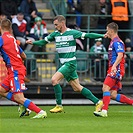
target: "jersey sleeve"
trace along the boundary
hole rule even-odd
[[[84,36],[84,33],[80,31],[76,30],[72,30],[74,37],[74,39],[81,38]]]
[[[85,38],[97,38],[104,37],[104,34],[91,33],[87,33],[76,30],[73,30],[75,39],[78,38],[84,39]]]
[[[49,42],[47,43],[54,41],[55,39],[55,35],[54,37],[55,33],[54,31],[53,33],[52,33],[45,37],[45,41]]]
[[[125,52],[124,48],[124,44],[120,42],[114,42],[114,48],[117,53],[121,52],[124,53]]]
[[[104,34],[92,33],[86,33],[84,37],[85,38],[99,38],[104,37]]]
[[[3,40],[1,36],[0,37],[0,46],[1,48],[3,44]]]
[[[47,44],[48,42],[44,40],[38,40],[40,41],[35,41],[34,40],[33,45],[42,46]]]
[[[24,52],[20,46],[18,46],[20,53],[20,55],[23,51]]]
[[[54,37],[54,33],[52,33],[47,36],[42,40],[36,41],[33,42],[33,46],[34,45],[42,46],[48,44],[46,43],[50,43],[50,42],[55,40]]]

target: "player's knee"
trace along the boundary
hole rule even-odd
[[[6,90],[0,86],[0,95],[3,96],[4,96],[4,93],[6,93]]]
[[[81,92],[82,88],[81,86],[72,86],[73,90],[76,92]]]
[[[54,86],[59,83],[57,82],[56,78],[52,77],[51,81],[53,86]]]
[[[113,99],[114,101],[115,97],[114,95],[113,95],[111,95],[111,99]]]
[[[116,99],[116,95],[113,93],[111,93],[111,99],[115,100]]]
[[[14,95],[14,100],[18,103],[23,104],[25,100],[25,98],[18,95]]]
[[[76,92],[80,92],[81,91],[77,88],[74,88],[72,89]]]
[[[111,99],[115,100],[117,96],[117,91],[113,90],[115,91],[111,91]]]
[[[0,95],[3,96],[3,93],[0,88]]]
[[[109,91],[110,91],[110,87],[104,84],[103,85],[102,91],[104,92]]]

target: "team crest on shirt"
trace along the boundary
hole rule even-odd
[[[21,86],[21,90],[25,90],[26,89],[25,84],[26,83],[22,83]]]

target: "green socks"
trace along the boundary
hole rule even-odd
[[[54,89],[56,101],[57,105],[62,105],[62,89],[60,85],[58,84],[54,86]]]
[[[81,94],[87,98],[87,99],[91,100],[94,104],[98,103],[99,99],[93,95],[91,91],[89,89],[85,88],[83,88],[81,92]],[[60,85],[58,84],[54,86],[54,89],[56,101],[57,105],[62,105],[62,89]]]
[[[93,95],[91,91],[89,89],[85,88],[83,88],[81,92],[81,94],[87,98],[87,99],[91,100],[94,104],[98,103],[99,99]]]

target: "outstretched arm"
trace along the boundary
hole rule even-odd
[[[34,41],[33,44],[34,45],[42,46],[47,44],[48,42],[44,40],[40,40],[38,41]]]
[[[48,42],[44,40],[41,40],[32,42],[31,40],[27,40],[26,42],[27,44],[31,44],[41,46],[46,45]]]
[[[50,42],[55,40],[54,36],[54,32],[52,33],[47,36],[42,40],[40,40],[32,42],[31,40],[27,40],[26,42],[27,44],[31,44],[41,46],[45,45]]]
[[[86,33],[84,37],[85,38],[96,38],[105,37],[105,35],[104,34],[92,33]]]

